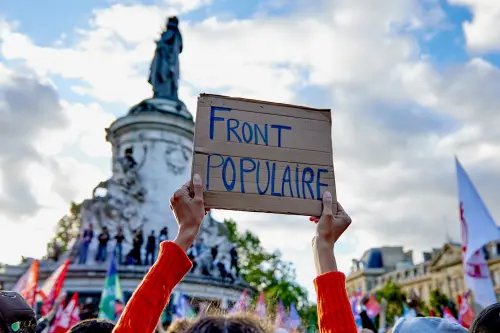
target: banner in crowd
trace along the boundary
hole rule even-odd
[[[239,312],[244,312],[246,311],[247,301],[247,297],[248,293],[247,289],[245,289],[239,299],[230,310],[229,313],[232,314]]]
[[[459,322],[454,316],[451,311],[448,307],[445,307],[443,311],[443,318],[447,320],[455,323],[460,324]]]
[[[206,207],[236,210],[265,212],[311,216],[320,216],[322,211],[321,199],[324,192],[329,190],[336,205],[336,195],[333,164],[331,128],[331,111],[326,109],[315,109],[307,107],[216,95],[201,94],[198,99],[197,117],[195,127],[194,150],[192,170],[201,176],[205,189],[204,198]]]
[[[255,310],[256,313],[258,317],[262,319],[266,319],[267,317],[266,309],[265,296],[263,290],[260,294]]]
[[[294,330],[298,329],[302,324],[301,319],[296,309],[294,304],[291,304],[290,309],[288,321],[288,325],[287,325],[289,329]]]
[[[112,254],[105,282],[104,288],[102,292],[99,307],[99,312],[98,317],[101,319],[106,319],[112,321],[116,321],[119,317],[124,307],[125,302],[119,279],[116,262],[114,255]]]
[[[178,297],[177,302],[175,306],[175,314],[178,319],[189,318],[195,318],[196,314],[192,307],[190,306],[188,298],[182,293],[180,293]]]
[[[475,316],[472,308],[469,304],[468,300],[469,298],[470,293],[468,290],[461,298],[459,294],[458,300],[459,312],[459,316],[458,321],[459,319],[460,324],[466,328],[469,328],[473,321]]]
[[[58,311],[57,315],[50,329],[49,328],[49,333],[65,333],[72,327],[80,321],[80,313],[79,308],[78,293],[74,293],[70,301],[66,307],[62,311]]]
[[[281,300],[279,300],[277,306],[275,321],[275,327],[278,328],[284,328],[286,327],[287,319],[287,315],[283,304]]]
[[[41,314],[44,316],[48,314],[57,298],[58,298],[63,286],[66,276],[67,271],[70,263],[70,259],[66,259],[63,264],[59,266],[59,268],[55,270],[40,289],[38,293],[42,300]]]
[[[500,231],[482,200],[479,194],[460,162],[456,158],[456,166],[460,216],[461,224],[462,245],[464,272],[464,278],[467,286],[473,292],[476,303],[483,307],[489,306],[497,301],[489,269],[483,253],[482,249],[486,244],[500,239]]]
[[[38,260],[34,260],[30,267],[20,278],[16,284],[13,288],[12,291],[16,292],[22,296],[30,306],[34,308],[36,302],[36,298],[39,279],[39,264],[40,264]]]

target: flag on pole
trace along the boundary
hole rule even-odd
[[[475,316],[472,307],[469,306],[468,300],[470,293],[471,292],[467,292],[462,296],[464,297],[459,297],[458,303],[459,305],[459,316],[458,320],[462,326],[466,328],[470,327],[473,321]]]
[[[267,317],[266,312],[265,296],[263,290],[260,294],[255,310],[256,313],[259,318],[264,319]]]
[[[49,333],[65,333],[72,327],[80,321],[80,315],[78,297],[78,293],[74,293],[70,301],[66,307],[62,311],[58,311],[58,313],[51,328],[50,327]]]
[[[287,317],[285,309],[281,300],[280,300],[277,305],[277,308],[275,322],[275,327],[278,328],[285,328],[287,320],[286,316]]]
[[[458,320],[455,318],[448,307],[445,307],[443,313],[443,319],[445,319],[454,323],[455,323],[459,324]]]
[[[247,289],[245,289],[239,299],[235,304],[231,310],[230,309],[229,313],[232,314],[239,312],[245,312],[246,310],[247,296],[248,292]]]
[[[479,250],[485,245],[490,242],[500,240],[500,231],[471,180],[456,157],[456,166],[458,190],[460,209],[460,215],[462,220],[462,232],[463,246],[465,247],[464,262],[468,261]]]
[[[491,278],[489,269],[482,250],[483,246],[490,242],[500,239],[500,231],[480,197],[472,182],[458,160],[456,159],[457,184],[458,188],[459,206],[461,225],[463,261],[464,269],[464,278],[467,286],[473,292],[476,303],[482,307],[486,307],[492,304],[496,303],[496,296]]]
[[[178,319],[189,318],[195,318],[196,314],[192,307],[190,306],[189,301],[185,295],[181,293],[180,293],[178,297],[177,302],[175,306],[175,314]]]
[[[298,329],[302,324],[301,321],[301,319],[296,309],[294,304],[291,304],[290,309],[290,311],[288,321],[288,325],[287,325],[289,329],[294,330]]]
[[[34,308],[36,301],[36,297],[39,278],[39,260],[34,260],[30,267],[20,278],[14,287],[12,291],[16,292],[21,295],[30,306]]]
[[[378,302],[373,294],[371,294],[370,297],[365,305],[367,315],[372,319],[376,317],[379,314],[380,310],[380,306]]]
[[[50,311],[56,299],[58,298],[63,286],[68,268],[70,263],[70,259],[66,259],[64,263],[59,266],[46,281],[42,287],[39,291],[39,294],[42,299],[42,303],[41,312],[43,316],[47,315]]]
[[[116,262],[114,255],[112,255],[111,258],[107,274],[105,281],[104,288],[102,292],[99,307],[99,312],[98,317],[101,319],[106,319],[112,321],[116,321],[121,313],[121,311],[117,312],[117,307],[122,310],[124,306],[124,298],[119,279]]]

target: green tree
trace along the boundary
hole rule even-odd
[[[396,316],[400,317],[403,313],[403,302],[406,302],[406,295],[401,290],[400,286],[391,280],[389,280],[381,289],[376,292],[376,297],[379,302],[384,298],[387,301],[386,318],[387,325],[390,326],[394,323],[394,319]]]
[[[80,231],[81,221],[81,216],[80,212],[82,203],[78,204],[74,202],[71,202],[69,214],[64,215],[58,222],[54,236],[52,237],[47,245],[47,250],[48,254],[53,253],[53,246],[56,242],[60,248],[61,252],[67,251],[71,241],[76,239]]]
[[[281,300],[286,308],[289,308],[291,304],[295,304],[301,318],[304,327],[308,327],[311,322],[317,323],[317,319],[316,306],[309,303],[306,289],[296,283],[296,272],[290,263],[282,260],[281,252],[277,251],[272,253],[267,252],[262,246],[258,237],[249,231],[242,233],[238,232],[237,227],[235,222],[231,220],[225,220],[225,224],[229,232],[229,237],[230,241],[238,245],[239,263],[241,277],[253,287],[259,290],[263,290],[266,297],[266,304],[269,314],[273,314],[277,306],[278,301]],[[258,300],[255,298],[254,303]]]
[[[456,319],[457,317],[457,310],[455,304],[443,293],[438,289],[434,289],[436,290],[431,291],[430,300],[429,299],[430,307],[432,308],[436,311],[436,315],[442,317],[444,307],[448,307]]]

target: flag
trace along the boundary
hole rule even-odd
[[[42,287],[39,291],[39,295],[40,295],[42,299],[42,303],[41,312],[43,316],[47,315],[50,311],[56,299],[58,298],[63,286],[67,271],[70,263],[68,258],[63,264],[58,267],[46,281]]]
[[[468,302],[468,298],[470,294],[470,292],[466,292],[463,296],[464,297],[459,297],[459,316],[458,320],[462,326],[466,328],[470,327],[474,319],[474,312],[472,308],[469,304]]]
[[[482,250],[483,246],[492,241],[497,241],[500,237],[500,232],[470,179],[456,158],[456,164],[459,204],[462,235],[462,247],[464,271],[464,279],[468,287],[474,294],[476,303],[482,307],[486,307],[492,304],[496,303],[496,296],[490,274],[489,269]]]
[[[457,176],[458,192],[460,207],[460,214],[462,221],[462,233],[463,245],[465,249],[464,261],[468,261],[479,250],[486,244],[500,239],[500,233],[499,229],[481,198],[474,185],[458,160],[459,159],[455,159]]]
[[[117,304],[118,306],[118,310],[123,310],[122,306],[124,306],[124,298],[119,279],[117,268],[116,261],[113,254],[112,254],[108,270],[100,300],[98,317],[101,319],[106,319],[112,321],[116,321],[121,313],[121,311],[117,311]]]
[[[256,306],[255,311],[258,317],[262,319],[266,319],[267,315],[266,316],[266,311],[265,296],[263,291],[262,291],[259,298]]]
[[[288,320],[288,328],[292,330],[296,330],[297,329],[302,325],[300,317],[296,309],[294,304],[291,304],[289,317]]]
[[[277,305],[277,308],[275,322],[275,327],[278,328],[285,328],[285,327],[287,320],[286,316],[287,317],[285,309],[281,300],[280,300]]]
[[[34,308],[36,302],[36,298],[39,276],[39,260],[34,260],[29,269],[23,274],[14,287],[12,291],[16,292],[21,295],[30,306]]]
[[[361,304],[360,304],[362,297],[362,293],[360,290],[351,296],[350,295],[349,299],[351,306],[352,311],[355,321],[356,325],[358,328],[362,328],[362,323],[360,315],[361,311]]]
[[[245,289],[239,299],[235,304],[233,307],[229,312],[231,314],[233,314],[239,312],[245,312],[246,310],[247,295],[248,293],[247,289]]]
[[[458,320],[455,318],[448,307],[445,307],[443,313],[443,318],[454,323],[455,323],[459,324]]]
[[[185,295],[181,293],[180,293],[178,297],[177,302],[175,306],[175,314],[178,319],[189,318],[195,318],[196,314],[192,307],[190,306],[189,301]]]
[[[78,297],[78,293],[74,293],[70,301],[66,307],[62,311],[58,311],[57,315],[48,333],[65,333],[72,327],[80,321],[80,315]]]
[[[367,315],[372,319],[376,317],[379,314],[380,310],[380,306],[374,295],[372,294],[365,305]]]

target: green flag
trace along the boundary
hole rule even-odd
[[[110,263],[105,281],[104,288],[102,292],[99,307],[99,312],[98,317],[101,319],[106,319],[115,322],[123,310],[124,306],[124,299],[119,280],[119,278],[115,260],[114,255],[112,255]]]

